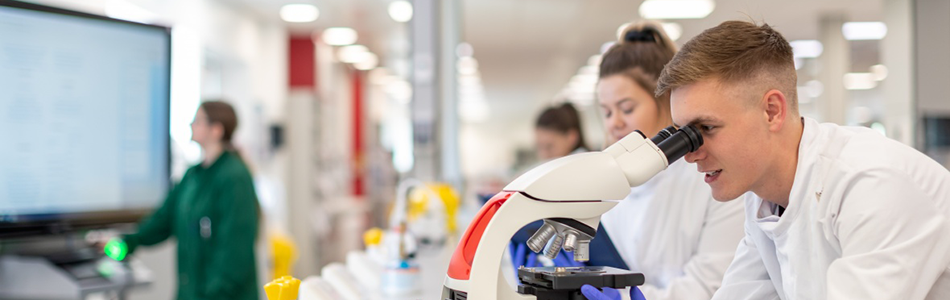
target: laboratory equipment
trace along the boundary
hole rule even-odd
[[[576,154],[554,160],[532,169],[509,184],[484,205],[469,225],[453,254],[444,282],[442,300],[481,299],[538,299],[538,297],[517,292],[506,283],[501,268],[502,256],[511,238],[518,229],[531,222],[542,219],[546,224],[527,241],[532,250],[551,256],[556,255],[562,247],[573,251],[575,260],[583,261],[588,259],[590,241],[594,237],[601,215],[617,204],[616,200],[624,199],[632,187],[642,184],[667,167],[670,163],[701,146],[703,141],[699,131],[690,125],[677,130],[668,127],[650,140],[638,130],[602,151]]]
[[[297,300],[301,282],[301,280],[289,276],[284,276],[274,280],[264,286],[265,293],[268,299],[269,300]]]
[[[380,247],[367,241],[367,253],[371,255],[382,254],[381,275],[378,286],[381,293],[385,295],[403,296],[419,293],[422,287],[420,266],[416,259],[416,253],[423,247],[434,247],[442,245],[455,228],[454,220],[459,200],[456,194],[447,184],[427,183],[410,178],[401,181],[397,187],[396,198],[389,222],[389,228],[383,233]],[[368,284],[372,285],[374,280],[369,280]]]

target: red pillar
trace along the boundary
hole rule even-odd
[[[352,149],[353,153],[353,176],[352,183],[353,193],[356,197],[364,195],[364,188],[365,158],[363,141],[364,125],[363,100],[363,78],[364,72],[356,69],[352,69],[352,89],[353,101],[352,114],[353,145]]]
[[[315,48],[312,39],[308,36],[302,37],[291,37],[289,41],[288,70],[288,81],[290,89],[301,88],[307,88],[316,90],[315,53]]]

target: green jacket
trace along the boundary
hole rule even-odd
[[[254,246],[258,228],[259,208],[251,175],[239,156],[225,151],[210,167],[196,165],[187,170],[180,183],[173,187],[161,207],[139,225],[137,233],[123,236],[131,254],[138,245],[155,245],[173,236],[177,239],[178,285],[177,299],[182,300],[230,299],[239,300],[259,299],[256,275]]]

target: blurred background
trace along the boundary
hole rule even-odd
[[[394,208],[409,210],[409,223],[418,222],[419,257],[436,257],[420,264],[435,274],[423,281],[425,291],[440,289],[447,254],[483,201],[539,161],[534,150],[534,122],[542,108],[570,101],[580,110],[587,142],[595,151],[605,147],[603,123],[595,92],[600,54],[610,46],[625,23],[647,19],[659,21],[678,45],[725,20],[765,21],[794,45],[801,113],[820,121],[868,127],[919,150],[950,167],[950,102],[945,91],[950,82],[950,0],[836,0],[832,1],[674,0],[124,0],[39,0],[26,3],[168,28],[145,27],[136,39],[120,41],[113,37],[89,35],[52,36],[44,32],[85,26],[69,17],[34,26],[16,18],[46,18],[41,9],[4,1],[0,15],[0,128],[0,155],[0,254],[20,256],[39,245],[53,245],[70,251],[96,236],[127,231],[130,225],[161,203],[168,187],[201,160],[201,148],[191,140],[191,123],[202,100],[223,100],[233,105],[241,122],[233,140],[253,175],[264,224],[259,281],[282,272],[301,278],[318,274],[330,264],[347,262],[347,254],[373,243],[371,228],[389,228]],[[134,263],[149,276],[126,294],[133,299],[171,299],[175,294],[175,240],[136,252]],[[122,70],[151,67],[149,77],[106,76],[94,69],[114,63]],[[98,192],[83,197],[72,190],[41,192],[68,181]],[[435,194],[399,193],[398,185],[411,179]],[[68,50],[51,59],[26,44]],[[100,94],[118,95],[126,105],[117,107]],[[394,205],[399,194],[409,198],[409,206]],[[140,187],[128,189],[133,172]],[[51,92],[56,101],[42,102]]]

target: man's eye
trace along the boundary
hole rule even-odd
[[[702,131],[707,132],[711,131],[712,130],[716,128],[713,126],[705,125],[701,125],[703,126],[700,126]]]

